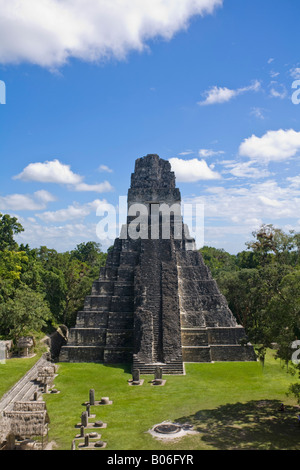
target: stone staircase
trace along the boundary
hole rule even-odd
[[[48,377],[51,382],[55,375],[54,370],[55,366],[48,361],[44,355],[36,363],[0,400],[0,444],[5,441],[9,434],[25,438],[35,436],[43,436],[47,434],[47,426],[49,422],[46,404],[36,392],[44,392],[44,383],[48,383]]]
[[[0,402],[0,412],[4,412],[9,411],[13,409],[15,403],[21,401],[28,401],[32,399],[35,392],[37,391],[41,391],[41,383],[37,380],[38,376],[38,372],[40,368],[48,365],[50,363],[42,356],[36,363],[1,399]]]
[[[154,374],[156,368],[161,367],[164,375],[184,375],[185,371],[183,362],[179,359],[171,361],[168,363],[159,363],[161,362],[156,363],[146,364],[139,360],[134,356],[133,359],[133,369],[139,369],[141,375],[149,375]]]
[[[100,278],[93,283],[91,294],[86,297],[83,310],[78,312],[75,327],[70,329],[68,343],[62,347],[59,358],[59,362],[90,362],[115,363],[132,362],[133,344],[134,287],[133,271],[138,253],[126,240],[116,239],[114,245],[114,249],[109,254],[106,265],[100,271]]]

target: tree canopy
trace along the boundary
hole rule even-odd
[[[74,326],[77,311],[82,308],[85,296],[90,292],[93,280],[98,277],[100,267],[105,264],[107,254],[102,252],[100,244],[92,241],[79,244],[70,252],[59,253],[54,249],[44,246],[32,249],[27,245],[18,245],[13,237],[24,230],[16,218],[0,214],[0,338],[15,339],[29,331],[34,335],[34,332],[48,331],[60,324],[64,324],[69,327]]]
[[[16,217],[12,217],[8,214],[2,215],[0,212],[0,251],[7,250],[12,250],[16,249],[18,245],[14,239],[14,235],[24,231],[24,229],[18,221]]]

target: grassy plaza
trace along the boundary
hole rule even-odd
[[[91,421],[100,420],[107,423],[107,428],[101,430],[101,440],[107,442],[107,450],[228,450],[232,449],[271,450],[299,450],[300,429],[297,422],[297,414],[299,410],[294,399],[286,395],[287,389],[296,379],[285,371],[270,351],[263,369],[260,363],[236,363],[186,364],[186,376],[164,376],[167,380],[164,387],[155,387],[151,385],[152,376],[142,376],[145,384],[135,387],[129,386],[127,381],[131,378],[130,370],[122,366],[108,366],[101,364],[82,364],[60,363],[54,386],[61,392],[57,395],[44,395],[50,419],[49,440],[55,442],[58,449],[70,449],[71,443],[78,431],[75,426],[85,408],[83,404],[88,401],[90,388],[95,388],[96,401],[107,395],[114,403],[110,406],[91,407],[91,413],[96,415]],[[164,441],[152,437],[148,431],[155,425],[165,421],[192,424],[197,433],[179,439]],[[286,411],[282,414],[278,410],[282,402],[286,405]]]

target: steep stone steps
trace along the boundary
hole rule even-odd
[[[15,385],[2,397],[0,401],[0,412],[12,409],[15,402],[18,401],[23,401],[29,397],[32,397],[35,391],[39,390],[40,384],[36,381],[38,374],[39,368],[49,364],[47,360],[43,357],[37,361],[37,362]]]
[[[154,374],[157,367],[161,367],[163,374],[170,375],[182,375],[185,373],[183,361],[179,359],[171,361],[168,363],[162,363],[160,362],[148,364],[138,360],[134,355],[133,360],[133,369],[139,369],[141,374],[147,375]]]

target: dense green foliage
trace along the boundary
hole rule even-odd
[[[234,256],[223,251],[208,247],[204,247],[201,251],[205,260],[218,284],[238,322],[245,327],[250,341],[257,345],[262,360],[264,351],[274,343],[278,344],[277,357],[289,364],[293,353],[292,343],[300,338],[300,234],[292,232],[287,234],[271,225],[263,225],[259,230],[253,233],[253,241],[246,243],[248,249]],[[300,401],[300,390],[294,387],[293,391],[297,393]]]
[[[13,237],[24,229],[15,218],[0,214],[0,338],[17,340],[21,336],[29,334],[34,336],[41,331],[47,331],[59,324],[64,324],[69,327],[74,324],[77,311],[82,308],[85,296],[90,292],[92,283],[98,276],[100,267],[105,264],[107,254],[102,252],[98,243],[93,242],[81,243],[73,251],[61,253],[43,246],[37,249],[32,249],[27,245],[18,246]]]
[[[18,219],[7,214],[3,215],[0,212],[0,251],[9,250],[13,250],[17,248],[17,244],[14,239],[14,235],[24,231],[24,229],[21,224],[16,220]]]

